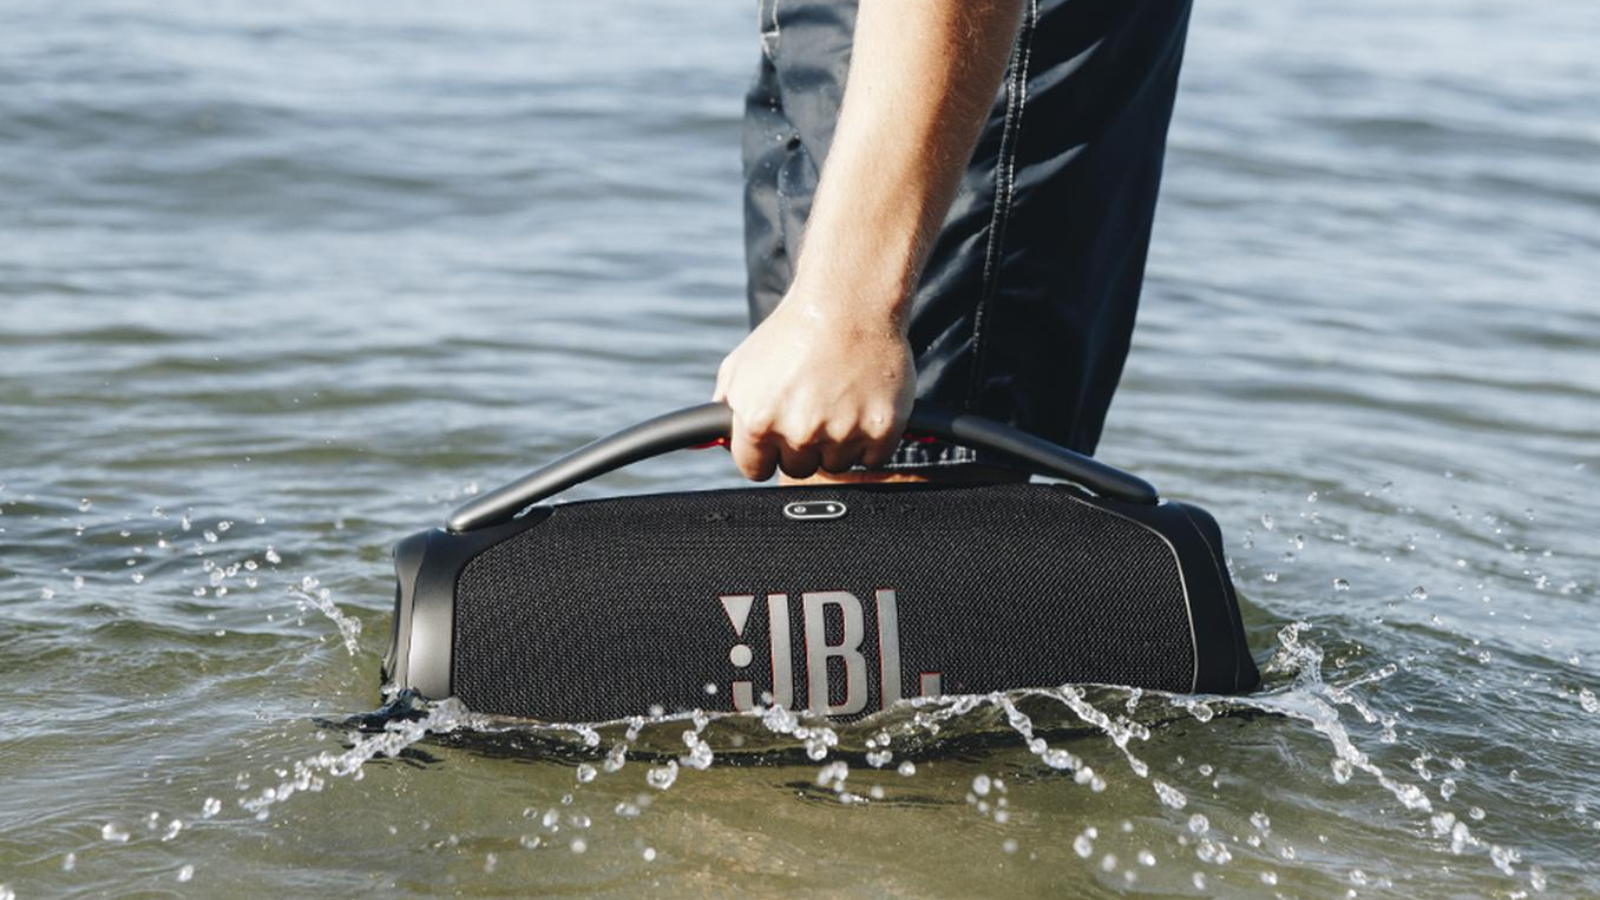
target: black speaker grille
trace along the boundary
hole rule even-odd
[[[1100,508],[1060,485],[1020,484],[977,488],[906,486],[729,490],[611,499],[558,506],[545,520],[486,550],[464,568],[457,585],[452,689],[473,710],[557,721],[599,721],[646,713],[647,709],[733,708],[733,682],[748,681],[756,698],[774,690],[768,594],[782,594],[788,615],[792,706],[808,706],[807,646],[802,595],[808,592],[845,591],[861,602],[867,699],[860,715],[882,706],[880,645],[885,637],[874,602],[877,590],[895,592],[901,697],[918,696],[924,672],[937,673],[944,694],[1091,681],[1182,691],[1192,688],[1196,650],[1179,564],[1168,544],[1149,528]],[[835,520],[797,520],[784,516],[786,503],[843,502],[848,512]],[[818,603],[828,645],[844,641],[845,608]],[[828,657],[830,703],[846,702],[846,662]],[[739,634],[719,596],[754,596]],[[751,649],[745,666],[731,651],[737,643]]]

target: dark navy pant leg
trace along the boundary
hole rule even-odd
[[[1190,6],[1188,0],[1041,0],[1026,11],[1004,80],[913,299],[910,327],[920,398],[982,413],[1081,451],[1092,453],[1121,373],[1135,319]],[[747,256],[751,321],[758,322],[780,301],[789,282],[819,171],[831,140],[848,67],[856,4],[847,0],[762,0],[762,62],[747,101],[744,135]],[[982,461],[967,448],[919,443],[902,446],[897,466],[943,465]]]

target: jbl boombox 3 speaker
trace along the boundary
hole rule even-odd
[[[446,527],[412,535],[395,548],[398,590],[384,678],[433,699],[455,696],[472,711],[561,722],[604,722],[657,711],[744,710],[773,704],[839,719],[861,717],[908,698],[1084,683],[1117,684],[1175,692],[1242,692],[1258,683],[1214,519],[1198,507],[1165,499],[1135,476],[991,420],[918,405],[907,430],[994,452],[1036,473],[1068,481],[969,486],[917,484],[767,487],[644,495],[556,504],[538,502],[592,477],[666,451],[724,440],[732,420],[727,406],[712,404],[679,411],[604,438],[456,510]]]

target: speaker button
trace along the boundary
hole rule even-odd
[[[793,520],[820,520],[839,519],[847,513],[847,507],[843,502],[835,500],[813,500],[786,503],[783,509],[784,516]]]

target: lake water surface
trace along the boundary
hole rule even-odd
[[[363,736],[337,723],[375,707],[392,590],[388,548],[464,499],[596,435],[708,395],[715,365],[744,329],[737,136],[743,90],[757,63],[756,15],[748,3],[275,3],[13,0],[0,41],[0,897],[1091,897],[1121,895],[1447,898],[1600,895],[1600,504],[1600,6],[1578,0],[1407,3],[1203,0],[1197,5],[1136,345],[1099,454],[1218,514],[1267,684],[1255,698],[1224,700],[1070,688],[938,705],[838,733],[779,734],[758,720],[663,722],[640,733],[518,732],[466,739],[446,706],[421,729]],[[686,454],[630,469],[573,496],[736,483],[721,454]],[[755,745],[787,751],[760,765],[734,765]]]

